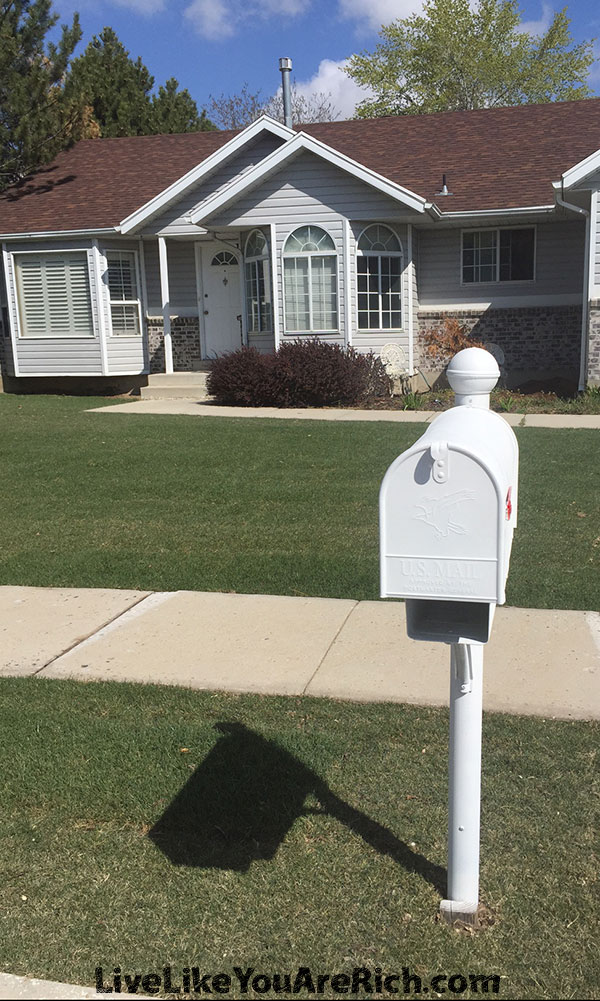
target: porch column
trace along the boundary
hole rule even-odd
[[[172,340],[171,333],[170,304],[167,250],[165,238],[159,236],[158,239],[162,313],[163,321],[165,361],[165,374],[173,374],[173,369]]]

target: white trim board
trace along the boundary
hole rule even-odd
[[[585,158],[563,173],[562,178],[562,183],[564,187],[569,188],[578,183],[600,168],[600,150],[596,150]],[[561,182],[556,182],[559,186]]]
[[[266,131],[288,141],[297,133],[268,116],[261,117],[165,189],[123,220],[120,225],[121,234],[132,233],[151,218],[162,212],[171,204],[179,198],[190,188],[249,143]]]
[[[470,302],[445,302],[437,304],[425,304],[420,302],[418,312],[435,314],[448,312],[453,313],[458,311],[483,312],[489,309],[518,308],[538,308],[546,306],[581,305],[583,297],[578,293],[559,295],[540,295],[498,297],[493,300]]]
[[[225,187],[209,196],[186,217],[192,224],[196,225],[237,200],[240,195],[279,169],[283,164],[303,151],[309,152],[343,170],[396,201],[417,212],[423,214],[427,203],[422,197],[391,181],[317,140],[300,131],[290,140],[247,171],[240,177],[234,179]]]
[[[106,228],[87,229],[65,230],[38,231],[34,232],[14,233],[0,234],[0,240],[14,241],[36,239],[69,238],[114,235],[120,235],[119,227],[104,227]]]

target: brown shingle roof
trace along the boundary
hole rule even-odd
[[[405,116],[305,125],[303,131],[390,179],[438,204],[441,212],[553,204],[552,184],[563,172],[600,147],[600,98],[582,101],[413,116]],[[0,197],[0,232],[11,233],[113,227],[236,135],[232,131],[82,141],[19,186],[7,190]],[[437,197],[445,172],[452,197]]]
[[[7,189],[0,197],[0,232],[9,233],[103,228],[116,226],[131,213],[167,187],[231,139],[237,133],[230,131],[212,131],[184,134],[83,140],[61,154],[50,164],[33,175],[22,184]]]

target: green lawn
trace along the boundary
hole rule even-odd
[[[486,715],[484,720],[481,897],[494,923],[475,934],[460,933],[435,921],[439,900],[445,890],[446,828],[447,711],[396,705],[360,705],[323,700],[226,695],[138,685],[19,679],[0,679],[0,764],[4,783],[0,835],[0,970],[91,984],[96,970],[149,973],[171,963],[180,983],[182,966],[197,965],[204,972],[233,974],[234,966],[269,974],[310,966],[314,974],[346,972],[362,965],[392,974],[407,967],[427,985],[434,976],[500,975],[500,997],[515,999],[597,998],[600,969],[598,946],[598,860],[594,855],[598,824],[598,724]]]
[[[98,586],[170,590],[178,588],[364,598],[378,597],[378,489],[388,463],[419,436],[423,426],[382,423],[343,423],[89,414],[86,409],[107,401],[77,398],[0,395],[2,511],[0,530],[0,583],[57,586]],[[518,432],[521,455],[520,521],[515,540],[507,601],[520,606],[595,609],[599,605],[600,531],[600,433],[590,430],[524,429]]]

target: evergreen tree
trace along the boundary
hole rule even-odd
[[[204,112],[200,115],[194,101],[187,90],[178,91],[178,81],[172,78],[159,88],[158,95],[152,94],[155,80],[139,56],[134,62],[112,28],[106,26],[101,33],[93,38],[82,55],[73,61],[65,90],[72,100],[78,100],[90,106],[101,137],[111,137],[196,131],[214,128]]]
[[[66,84],[66,92],[73,99],[81,98],[89,105],[102,137],[111,137],[149,134],[153,132],[151,93],[155,81],[139,57],[134,62],[112,28],[106,26],[98,36],[94,36],[82,55],[73,61]]]
[[[178,81],[172,77],[159,87],[158,95],[153,95],[152,101],[153,121],[153,131],[166,134],[213,130],[217,127],[207,119],[205,110],[199,115],[197,106],[187,89],[178,90]]]
[[[80,136],[85,126],[85,112],[79,100],[66,100],[62,82],[74,49],[81,36],[79,21],[75,13],[71,26],[63,25],[58,45],[46,41],[48,33],[57,23],[59,17],[51,11],[51,0],[0,0],[0,189],[22,179],[34,169],[52,159],[69,141]]]

